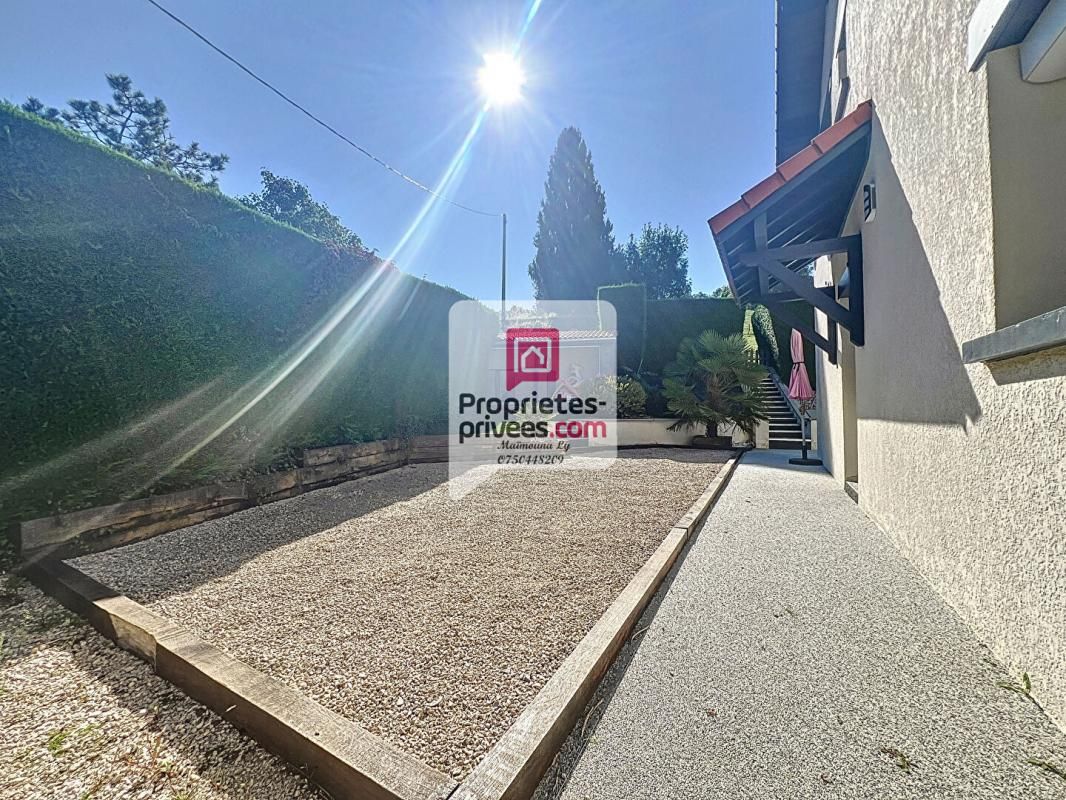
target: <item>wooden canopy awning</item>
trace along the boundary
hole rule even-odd
[[[854,344],[863,345],[862,247],[860,235],[840,236],[867,161],[872,124],[872,104],[869,100],[815,137],[809,145],[781,164],[773,174],[742,195],[741,199],[708,220],[730,286],[738,303],[762,303],[828,353],[831,361],[836,363],[836,324],[846,327]],[[848,264],[845,278],[834,287],[815,288],[807,268],[819,256],[847,252]],[[789,311],[790,303],[805,302],[824,312],[830,320],[830,337],[824,337]],[[847,307],[838,301],[847,296]]]

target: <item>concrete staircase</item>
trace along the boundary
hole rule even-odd
[[[769,448],[774,449],[802,449],[802,429],[801,422],[771,377],[767,376],[758,387],[766,400],[766,407],[769,420]]]

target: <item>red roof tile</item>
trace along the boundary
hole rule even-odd
[[[709,220],[709,224],[714,232],[722,230],[733,222],[742,217],[750,208],[743,200],[739,200],[720,212]]]
[[[778,166],[777,173],[787,182],[811,165],[817,161],[821,154],[815,147],[808,146]]]
[[[870,119],[870,109],[867,103],[863,105],[822,132],[812,140],[812,145],[818,149],[821,154],[827,153],[830,149]]]
[[[817,161],[825,154],[872,118],[873,102],[868,100],[858,106],[855,110],[815,137],[812,143],[780,165],[774,173],[743,194],[740,199],[708,220],[712,233],[716,235],[766,199]]]
[[[784,178],[775,172],[742,195],[742,201],[752,208],[775,192],[779,188],[787,183]]]

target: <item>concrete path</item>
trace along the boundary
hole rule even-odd
[[[760,451],[747,454],[695,541],[647,613],[538,791],[539,800],[684,800],[702,798],[1066,798],[1066,779],[1031,759],[1066,771],[1066,738],[1025,695],[998,685],[1012,680],[886,538],[821,469],[789,467],[786,452]]]

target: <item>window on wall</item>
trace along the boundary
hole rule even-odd
[[[821,108],[821,122],[823,130],[847,114],[847,104],[850,91],[850,81],[847,64],[846,0],[837,0],[837,2],[828,2],[826,10],[826,46],[823,64],[823,85],[824,90]]]
[[[980,0],[971,17],[968,30],[968,56],[971,70],[977,69],[989,52],[1014,45],[1021,45],[1020,59],[1021,73],[1024,80],[1037,83],[1056,81],[1066,76],[1066,0]]]
[[[1066,59],[1066,0],[981,0],[970,25],[971,68],[983,68],[987,88],[989,149],[993,226],[994,281],[997,330],[963,345],[964,359],[969,362],[996,360],[1066,345],[1066,137],[1066,79]]]
[[[1002,328],[1066,305],[1066,226],[1063,215],[1066,208],[1066,81],[1046,84],[1030,84],[1021,78],[1019,48],[1013,47],[991,53],[987,59],[990,161],[992,189],[997,325]]]
[[[841,29],[835,57],[837,96],[833,121],[837,121],[845,115],[850,91],[850,79],[847,66],[847,48],[846,15]]]
[[[979,0],[970,19],[968,53],[970,70],[984,69],[988,95],[988,148],[992,205],[992,244],[994,248],[997,331],[963,343],[965,362],[988,362],[1066,345],[1066,226],[1063,215],[1066,204],[1066,79],[1066,8],[1066,0]]]

